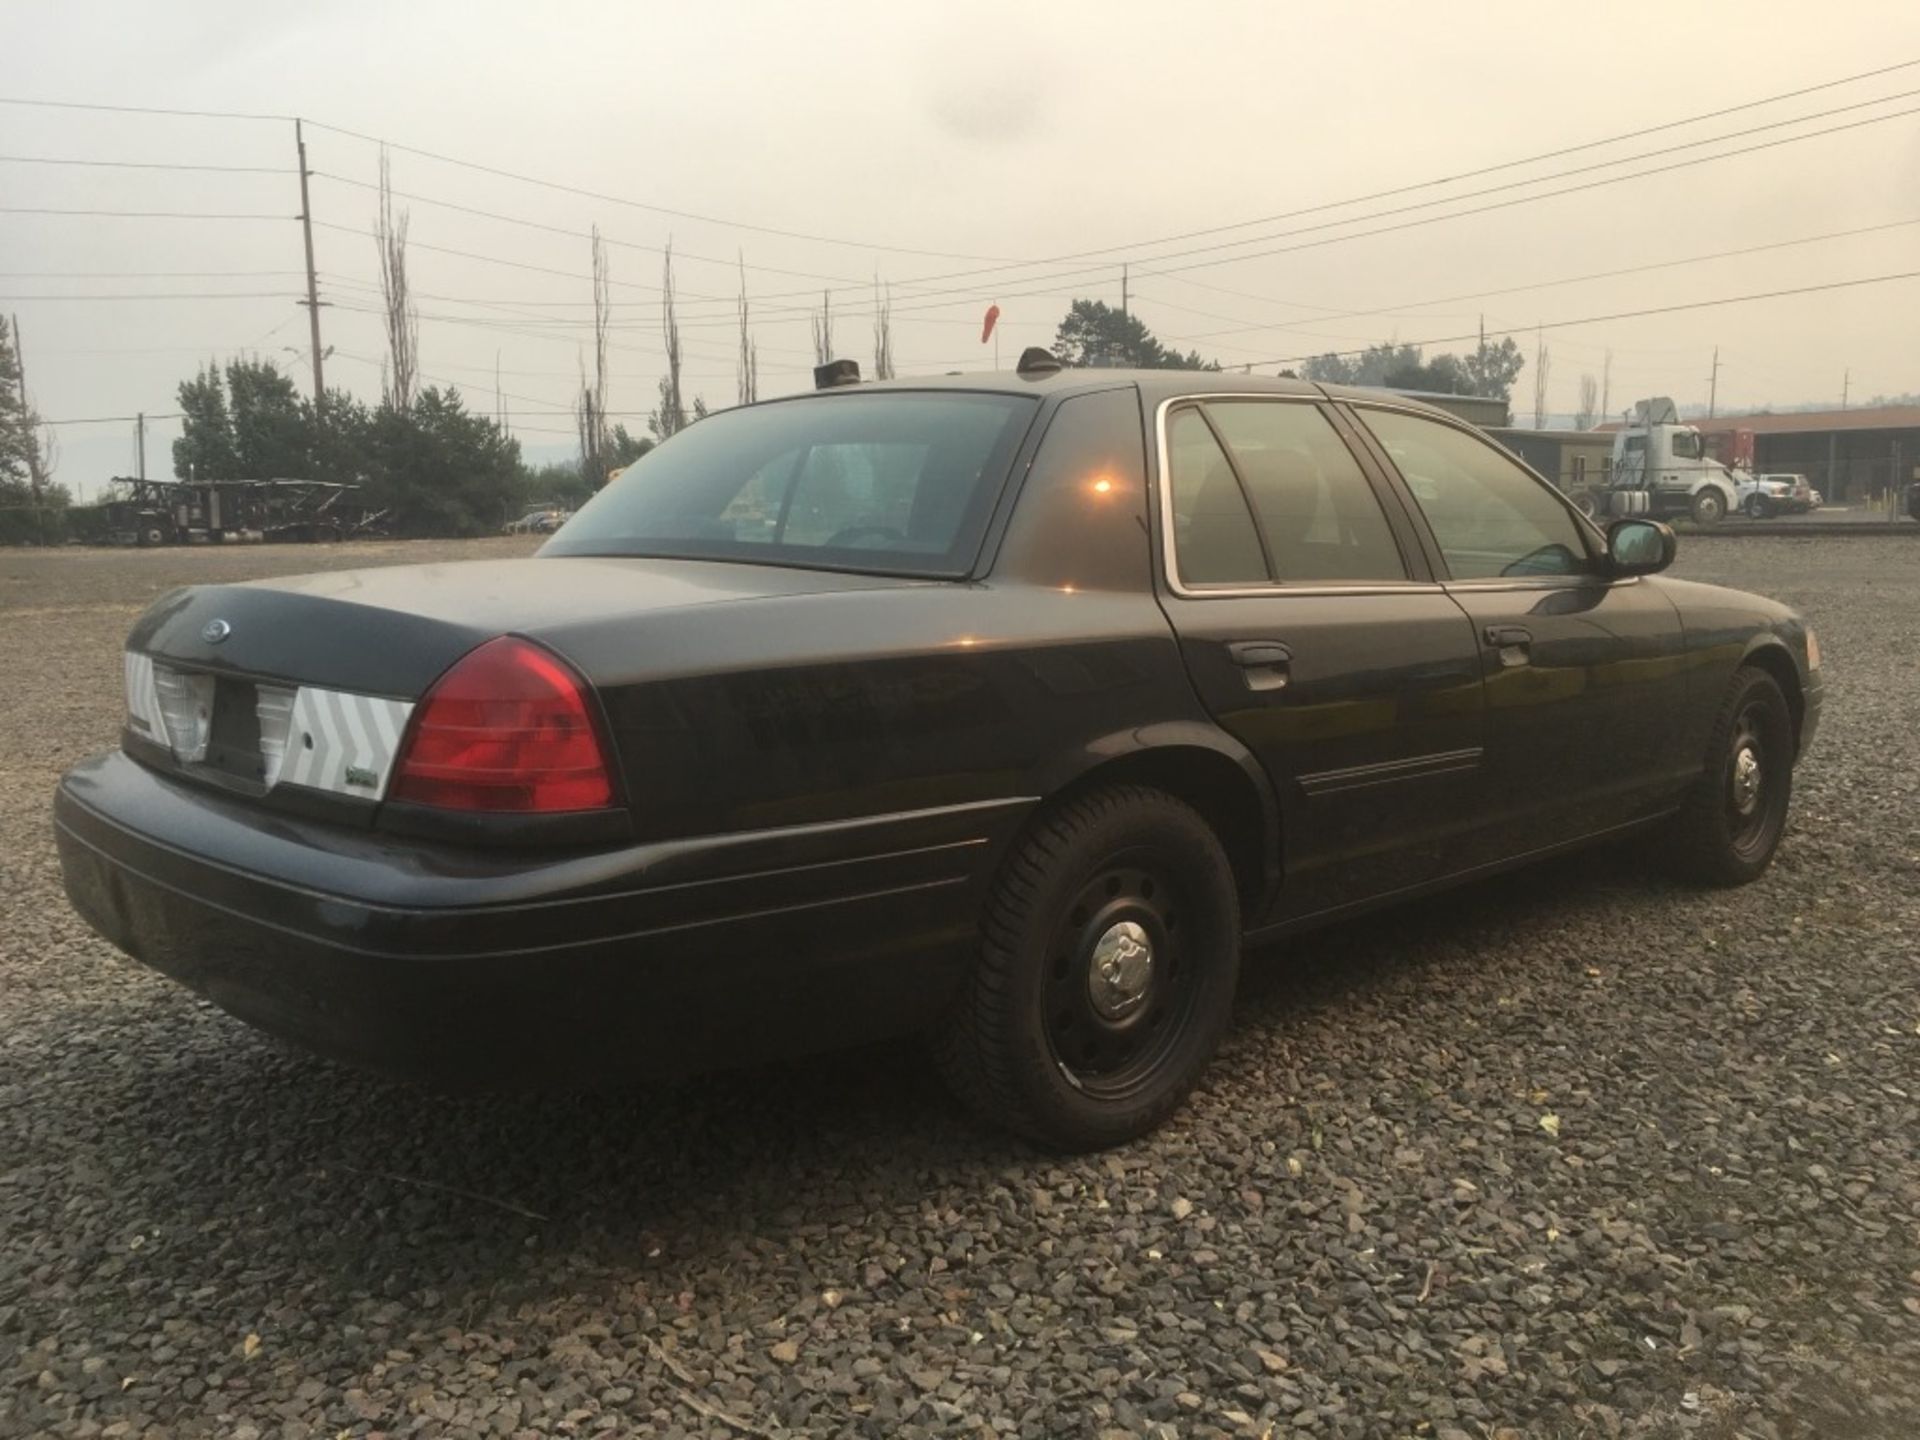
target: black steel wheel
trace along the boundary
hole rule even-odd
[[[1210,826],[1190,807],[1164,791],[1119,785],[1080,796],[1043,814],[1013,848],[985,908],[981,954],[936,1041],[936,1055],[955,1092],[983,1116],[1052,1147],[1079,1151],[1118,1144],[1151,1130],[1180,1104],[1208,1062],[1229,1020],[1239,960],[1239,906],[1232,870]]]
[[[1772,511],[1766,496],[1756,493],[1749,496],[1744,507],[1748,516],[1755,520],[1763,520],[1770,517]]]
[[[1795,742],[1791,711],[1777,681],[1765,671],[1745,666],[1736,675],[1716,720],[1704,768],[1673,826],[1673,858],[1681,871],[1706,884],[1737,885],[1757,879],[1770,863],[1783,835],[1790,803]]]

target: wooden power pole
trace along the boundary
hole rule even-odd
[[[305,304],[309,310],[311,354],[315,413],[325,411],[325,393],[320,325],[309,194],[309,175],[301,121],[297,117],[295,123],[301,202],[301,220],[304,244],[307,297]]]

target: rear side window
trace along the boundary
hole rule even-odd
[[[1359,412],[1398,468],[1430,527],[1453,579],[1579,574],[1590,566],[1578,523],[1554,490],[1510,459],[1503,450],[1451,425],[1408,413],[1362,408]]]
[[[1229,461],[1197,407],[1173,410],[1167,422],[1170,491],[1177,575],[1182,583],[1195,586],[1265,584],[1271,576],[1245,497]]]
[[[1206,408],[1227,445],[1255,510],[1280,582],[1405,580],[1405,565],[1377,496],[1347,446],[1318,407],[1293,401],[1211,401]]]
[[[860,571],[958,576],[970,569],[1015,452],[1038,406],[1032,397],[968,391],[880,391],[823,395],[723,411],[695,423],[640,459],[577,513],[541,551],[547,555],[581,554],[748,560]]]

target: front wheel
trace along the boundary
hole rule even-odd
[[[1700,491],[1694,498],[1691,505],[1691,515],[1696,524],[1711,525],[1718,523],[1726,514],[1727,503],[1723,494],[1717,489],[1710,488]]]
[[[1671,836],[1673,861],[1680,872],[1701,883],[1718,886],[1742,885],[1756,879],[1768,868],[1783,834],[1790,802],[1795,741],[1791,712],[1777,680],[1760,669],[1742,667],[1737,674],[1715,720],[1704,769],[1674,821]]]
[[[1240,916],[1233,872],[1211,827],[1190,807],[1162,790],[1117,785],[1070,800],[1036,820],[1005,863],[984,909],[981,947],[970,975],[936,1038],[936,1057],[951,1087],[980,1115],[1057,1150],[1080,1151],[1114,1146],[1149,1132],[1178,1107],[1204,1070],[1229,1022],[1239,965]]]
[[[1748,497],[1744,507],[1748,516],[1755,520],[1763,520],[1771,516],[1771,508],[1765,498],[1757,493]]]

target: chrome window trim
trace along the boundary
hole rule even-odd
[[[1503,578],[1489,577],[1443,582],[1442,588],[1451,591],[1470,591],[1481,592],[1551,590],[1586,585],[1611,587],[1639,583],[1642,575],[1612,576],[1584,574]]]
[[[1315,584],[1289,583],[1283,580],[1256,586],[1189,586],[1181,580],[1178,567],[1171,486],[1167,420],[1171,409],[1182,404],[1212,401],[1245,400],[1320,405],[1327,401],[1322,395],[1267,394],[1255,392],[1208,392],[1178,395],[1159,402],[1155,414],[1158,505],[1161,532],[1158,549],[1163,574],[1171,593],[1187,599],[1272,598],[1282,596],[1328,596],[1441,592],[1440,582],[1404,579]],[[1347,440],[1335,430],[1336,437],[1345,445]]]

